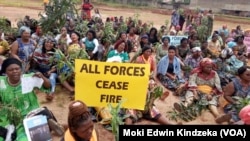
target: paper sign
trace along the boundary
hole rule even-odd
[[[75,86],[76,94],[75,98],[84,101],[88,106],[101,107],[105,107],[110,103],[113,107],[120,102],[121,99],[126,101],[121,105],[125,108],[144,110],[144,108],[146,101],[146,97],[147,93],[148,83],[150,72],[149,64],[120,63],[100,62],[96,61],[84,60],[76,59],[75,64],[76,64],[75,69],[76,67]]]
[[[42,85],[44,81],[42,78],[34,77],[31,75],[27,76],[23,76],[21,79],[22,90],[22,94],[26,94],[27,93],[32,92],[35,87],[40,88],[41,88]]]
[[[172,45],[176,47],[179,45],[180,45],[180,43],[181,39],[186,38],[188,38],[188,36],[168,36],[170,39],[170,45]],[[164,36],[163,35],[163,37],[164,37]]]

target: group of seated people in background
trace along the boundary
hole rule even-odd
[[[166,26],[162,26],[158,29],[154,27],[150,27],[145,22],[143,25],[141,20],[137,23],[130,17],[126,22],[122,16],[111,20],[108,17],[105,23],[100,19],[96,18],[92,19],[89,29],[83,37],[75,28],[74,20],[69,20],[65,26],[60,29],[60,33],[54,36],[48,35],[42,32],[42,27],[38,25],[36,31],[32,33],[29,27],[23,26],[19,28],[19,36],[14,42],[10,44],[1,36],[4,32],[0,32],[0,46],[3,46],[5,50],[1,53],[0,64],[1,68],[0,87],[0,103],[7,104],[12,103],[20,112],[23,118],[33,110],[40,107],[39,103],[34,91],[32,91],[24,95],[21,87],[22,76],[31,73],[43,81],[40,88],[45,90],[47,100],[52,101],[56,95],[56,91],[57,83],[61,84],[71,95],[74,99],[74,73],[66,80],[62,79],[72,70],[65,62],[64,66],[59,66],[57,61],[61,59],[62,55],[58,55],[57,49],[67,58],[72,58],[71,63],[74,64],[74,59],[83,59],[106,62],[112,59],[112,62],[129,63],[150,64],[150,74],[149,85],[150,86],[158,82],[164,87],[181,98],[180,103],[174,103],[174,108],[179,109],[180,105],[189,106],[196,102],[203,102],[213,114],[217,123],[229,122],[231,124],[235,124],[241,122],[241,124],[249,124],[249,110],[244,110],[243,114],[236,110],[234,106],[237,102],[234,96],[245,98],[250,97],[250,68],[248,65],[250,55],[244,42],[245,32],[225,32],[227,27],[223,25],[223,30],[217,30],[212,33],[207,40],[200,40],[195,28],[190,28],[177,46],[172,45],[170,36],[178,36],[168,31]],[[96,134],[88,107],[82,101],[73,101],[69,106],[69,114],[67,128],[63,128],[57,121],[52,112],[45,108],[49,121],[50,127],[56,127],[54,130],[60,135],[65,134],[64,139],[66,141],[70,138],[74,138],[74,140],[96,138]],[[178,124],[182,124],[181,122],[173,123],[167,117],[163,116],[156,106],[152,105],[145,111],[140,111],[132,109],[125,109],[123,113],[131,115],[126,120],[125,124],[132,124],[142,117],[167,125]],[[103,32],[106,24],[112,24],[114,39],[109,41]],[[23,127],[17,125],[18,132],[17,137],[17,141],[27,141]],[[119,26],[126,24],[126,30],[118,32]],[[225,113],[221,114],[218,108],[223,108]],[[80,52],[84,52],[86,56],[81,58]],[[0,126],[7,126],[9,121],[2,125],[0,120]],[[148,96],[152,89],[149,86]],[[248,118],[248,121],[242,119],[244,117]],[[222,98],[223,103],[219,102]],[[177,91],[182,88],[181,92]],[[65,129],[70,129],[65,132]]]

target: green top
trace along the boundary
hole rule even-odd
[[[110,58],[116,56],[120,56],[122,60],[122,62],[126,62],[129,61],[129,57],[128,53],[123,51],[124,52],[118,53],[117,50],[113,50],[108,53],[108,57],[106,58]]]
[[[25,79],[21,79],[21,83],[17,86],[13,86],[9,85],[8,81],[6,76],[0,76],[0,105],[8,107],[10,104],[10,108],[12,108],[12,106],[16,108],[14,111],[18,110],[21,114],[22,118],[26,118],[24,117],[31,111],[35,109],[39,108],[39,103],[36,95],[34,91],[34,88],[35,87],[41,88],[41,90],[47,90],[42,87],[43,81],[41,78],[31,79],[32,81],[34,80],[35,82],[30,82],[29,80]],[[1,126],[5,126],[9,124],[13,124],[13,120],[17,122],[16,120],[18,113],[16,113],[16,116],[11,113],[7,111],[8,112],[7,114],[3,107],[2,110],[0,106],[0,125]],[[18,121],[21,123],[17,123],[16,127],[17,135],[15,141],[28,141],[25,131],[24,127],[22,122]],[[28,84],[28,89],[31,83],[37,86],[32,87],[28,90],[31,92],[22,92],[22,85],[27,86]],[[28,78],[33,76],[33,74],[26,74],[21,77],[25,78]],[[4,139],[0,137],[0,141],[4,141]],[[11,118],[13,119],[8,119]]]
[[[8,84],[6,76],[0,76],[0,103],[5,105],[6,104],[11,104],[15,107],[21,112],[22,116],[26,116],[29,112],[37,108],[39,108],[39,103],[36,95],[34,91],[33,90],[30,92],[23,94],[22,91],[22,87],[21,83],[17,86],[15,86],[15,87]],[[26,77],[31,75],[25,75],[22,77]]]
[[[155,50],[156,54],[156,58],[158,62],[160,59],[168,54],[168,50],[164,50],[162,46],[162,44],[155,47],[157,48]]]

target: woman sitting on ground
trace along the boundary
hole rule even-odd
[[[26,92],[22,92],[24,87],[23,84],[28,80],[23,80],[27,77],[29,77],[29,74],[23,75],[22,72],[22,64],[18,59],[14,58],[9,58],[3,61],[1,72],[0,81],[0,103],[4,105],[8,105],[13,106],[18,112],[14,114],[16,114],[20,113],[23,120],[32,111],[40,108],[39,102],[35,93],[35,88],[34,88],[30,91]],[[51,113],[47,108],[45,108],[46,114],[48,121],[50,129],[55,130],[58,135],[62,135],[64,131],[64,129],[63,128],[59,126],[55,126],[57,121]],[[33,76],[30,77],[37,77],[36,79],[41,82],[37,87],[41,89],[45,88],[46,89],[52,88],[51,87],[50,81],[40,72],[36,72]],[[16,140],[21,141],[26,141],[28,140],[23,126],[22,122],[17,124],[15,128],[17,132]],[[3,114],[4,110],[2,109],[1,108],[0,113],[1,117],[0,126],[6,127],[5,126],[13,124],[8,117],[8,114]],[[1,141],[1,136],[0,139]]]
[[[181,64],[180,59],[176,57],[176,50],[175,46],[170,46],[168,50],[168,55],[164,56],[159,62],[157,66],[157,76],[159,80],[162,84],[165,87],[172,90],[176,90],[180,85],[180,84],[185,82],[185,81],[182,76],[181,71]]]
[[[162,36],[162,44],[155,47],[155,50],[157,62],[163,57],[166,55],[167,55],[169,47],[170,42],[170,38],[168,36],[164,36],[163,38]]]
[[[235,107],[238,101],[233,97],[245,98],[250,97],[250,67],[248,66],[243,66],[238,69],[238,76],[235,78],[225,87],[224,92],[224,99],[227,101],[224,101],[223,106],[226,115],[221,116],[219,120],[218,119],[218,123],[227,122],[234,123],[240,121],[239,115],[238,114],[241,109],[237,109],[237,107]]]
[[[117,56],[121,57],[121,59],[123,63],[125,62],[129,62],[130,58],[129,60],[129,56],[128,53],[123,50],[125,49],[127,44],[126,43],[124,40],[121,40],[117,42],[114,47],[114,50],[111,50],[108,54],[107,59],[111,58],[115,56]]]
[[[70,103],[69,107],[68,120],[68,128],[65,133],[63,139],[62,137],[61,141],[98,141],[98,139],[96,131],[94,127],[94,124],[91,117],[92,117],[91,113],[88,110],[88,108],[86,104],[79,100],[78,100]]]
[[[186,107],[193,105],[196,101],[203,105],[207,105],[210,110],[215,117],[217,119],[220,115],[217,108],[218,102],[218,97],[223,94],[223,92],[220,84],[220,80],[218,75],[216,71],[213,70],[214,66],[214,65],[211,59],[207,58],[203,58],[200,63],[199,66],[192,71],[190,77],[189,76],[189,81],[186,88],[187,90],[184,95],[183,99],[183,105]],[[174,106],[179,112],[181,108],[179,104],[175,102]]]
[[[152,77],[152,78],[156,79],[156,72],[157,74],[156,67],[156,63],[154,57],[152,55],[153,51],[152,47],[151,47],[148,45],[147,45],[143,47],[140,56],[138,56],[135,62],[135,63],[144,64],[149,64],[150,66],[150,73]]]

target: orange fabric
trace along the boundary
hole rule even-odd
[[[149,56],[148,60],[144,60],[146,59],[142,56],[144,55],[142,55],[138,57],[136,63],[150,64],[150,72],[153,72],[155,68],[155,62],[152,56]]]
[[[211,93],[213,89],[213,88],[207,85],[199,85],[201,86],[197,86],[197,90],[202,92],[203,93],[207,94],[211,94]]]
[[[228,104],[230,103],[222,96],[219,98],[219,102],[222,107],[224,107]]]
[[[69,130],[69,129],[65,132],[64,139],[66,141],[75,141],[75,140],[71,134]],[[92,133],[92,137],[91,137],[90,141],[99,141],[97,139],[97,135],[95,129],[94,129]]]

